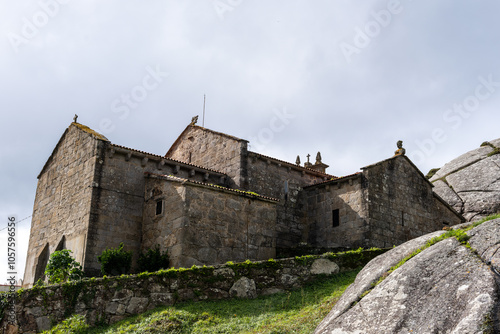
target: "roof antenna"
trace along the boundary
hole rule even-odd
[[[203,114],[202,127],[204,127],[205,117],[205,108],[206,96],[204,93],[204,97],[203,110]]]

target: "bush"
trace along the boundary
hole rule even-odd
[[[100,256],[98,256],[98,260],[101,264],[101,271],[102,275],[110,275],[114,276],[129,273],[131,265],[132,257],[132,251],[123,251],[123,243],[124,242],[120,243],[118,248],[111,248],[104,250]]]
[[[62,283],[67,281],[71,281],[78,280],[82,279],[84,275],[81,265],[70,255],[71,251],[67,249],[64,249],[59,251],[55,251],[50,257],[47,265],[45,270],[45,274],[48,278],[49,283],[53,284],[56,283]]]
[[[157,271],[161,269],[169,269],[169,260],[167,251],[163,252],[160,250],[160,246],[156,245],[154,249],[150,249],[145,253],[141,253],[138,259],[138,266],[139,272],[143,272],[147,271],[149,272],[153,272]]]
[[[66,334],[70,333],[75,334],[79,334],[88,333],[90,326],[86,323],[84,315],[74,315],[66,319],[56,326],[49,330],[42,333],[43,334]]]

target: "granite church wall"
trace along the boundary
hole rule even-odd
[[[332,181],[317,185],[304,188],[304,200],[306,209],[304,215],[306,229],[305,233],[305,237],[309,246],[315,247],[338,248],[352,248],[365,247],[369,237],[368,214],[368,208],[366,203],[363,198],[364,194],[362,186],[361,175],[360,174]]]
[[[247,160],[247,169],[248,189],[262,195],[280,199],[280,203],[277,207],[277,220],[276,227],[277,237],[276,244],[279,249],[296,247],[303,241],[304,225],[301,219],[304,207],[300,199],[302,187],[327,180],[327,175],[282,161],[261,155],[253,152],[249,152]],[[285,187],[288,191],[285,197]]]
[[[96,166],[99,160],[98,153],[104,142],[96,138],[93,134],[81,130],[81,125],[77,123],[72,123],[65,132],[39,175],[33,212],[24,280],[24,286],[30,286],[40,278],[42,278],[50,254],[57,249],[70,249],[74,258],[83,264],[86,249],[85,245],[90,215],[92,188]]]
[[[221,178],[225,178],[223,174],[205,170],[194,166],[175,162],[156,155],[150,154],[113,145],[109,145],[106,150],[96,191],[97,212],[89,230],[89,247],[87,253],[87,260],[84,267],[86,272],[90,275],[100,275],[100,265],[96,258],[107,248],[116,247],[123,241],[126,250],[133,250],[133,267],[141,250],[143,227],[142,227],[145,190],[145,174],[150,173],[173,175],[192,180],[219,183]]]
[[[152,177],[148,181],[146,187],[146,193],[152,193],[153,197],[145,202],[143,237],[144,248],[149,248],[158,243],[162,249],[167,249],[173,266],[178,267],[187,267],[195,265],[223,263],[227,261],[263,260],[275,257],[276,200],[259,197],[249,193],[224,189],[198,183],[186,182],[172,178]],[[163,201],[164,212],[157,216],[155,209],[159,199]]]
[[[404,156],[398,156],[364,168],[363,175],[366,179],[368,190],[370,237],[369,243],[365,246],[382,247],[389,247],[400,244],[412,239],[433,231],[439,230],[448,225],[454,225],[461,222],[460,217],[454,214],[449,208],[445,209],[444,204],[438,201],[432,190],[432,185],[410,161]]]
[[[247,141],[221,133],[210,130],[194,125],[190,125],[173,145],[167,154],[167,157],[177,160],[217,170],[228,175],[230,179],[227,185],[233,187],[244,188],[244,177],[245,163],[244,158],[247,153]]]

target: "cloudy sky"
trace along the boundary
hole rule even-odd
[[[251,150],[293,162],[299,154],[303,163],[308,152],[314,157],[319,150],[330,173],[339,176],[356,172],[361,167],[392,156],[398,139],[403,140],[408,155],[424,173],[479,145],[484,141],[500,137],[498,126],[500,122],[500,3],[494,0],[472,1],[458,0],[380,1],[216,0],[84,1],[68,0],[12,1],[0,0],[0,168],[1,196],[0,229],[6,228],[9,215],[16,215],[19,220],[31,216],[38,174],[65,129],[77,113],[78,121],[106,135],[110,142],[163,155],[194,115],[199,115],[202,126],[203,97],[206,93],[205,127],[250,140]],[[19,278],[23,274],[30,224],[29,218],[19,223],[17,233]],[[7,269],[6,250],[7,232],[0,230],[0,283],[5,282]]]

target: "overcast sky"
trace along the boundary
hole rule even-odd
[[[0,0],[0,131],[1,184],[0,229],[6,227],[9,215],[16,215],[18,220],[31,216],[38,174],[76,112],[78,121],[105,135],[112,143],[163,155],[194,115],[201,115],[198,124],[202,125],[203,97],[206,93],[205,127],[250,140],[250,150],[292,162],[299,154],[303,163],[308,152],[314,158],[319,150],[330,173],[339,176],[356,172],[362,167],[389,157],[395,152],[397,140],[402,139],[408,155],[424,173],[479,145],[484,141],[500,137],[498,126],[500,122],[500,3],[496,1],[419,0],[383,1],[320,0],[312,1],[276,0],[138,1]],[[30,223],[29,218],[18,225],[18,277],[23,275]],[[5,282],[7,269],[6,250],[7,230],[1,230],[0,283]]]

